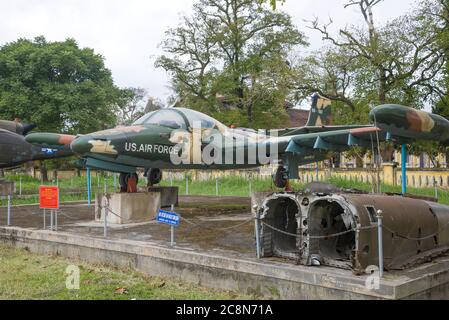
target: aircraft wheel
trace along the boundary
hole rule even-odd
[[[147,177],[148,185],[151,186],[159,184],[162,179],[162,172],[160,169],[156,168],[150,168],[147,173]]]
[[[281,188],[286,188],[288,184],[288,175],[287,171],[285,167],[279,166],[276,171],[273,175],[273,181],[276,187]]]

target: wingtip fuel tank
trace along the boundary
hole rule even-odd
[[[371,122],[384,131],[389,132],[391,135],[396,137],[423,140],[432,140],[441,142],[446,144],[449,143],[449,121],[441,116],[401,105],[389,104],[376,106],[370,113],[370,118]]]

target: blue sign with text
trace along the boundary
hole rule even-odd
[[[158,222],[174,226],[178,226],[180,223],[180,216],[174,212],[165,211],[163,210],[159,210],[158,214],[156,218],[156,219]]]

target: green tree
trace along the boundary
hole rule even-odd
[[[19,118],[24,122],[33,123],[38,126],[38,130],[71,133],[77,134],[95,131],[115,124],[116,120],[115,112],[121,100],[122,93],[113,83],[111,72],[104,66],[104,58],[88,48],[79,48],[75,40],[69,39],[62,42],[47,42],[44,37],[38,37],[33,40],[22,39],[0,46],[0,118],[9,119]],[[55,160],[47,163],[41,163],[41,172],[44,180],[47,181],[47,168],[57,169],[61,163]]]
[[[8,119],[20,118],[24,121],[37,124],[40,130],[51,131],[61,131],[71,133],[83,133],[98,130],[115,123],[116,117],[114,112],[120,97],[120,90],[114,85],[110,71],[104,66],[104,58],[88,48],[80,49],[74,39],[68,39],[62,42],[47,42],[44,37],[38,37],[33,40],[22,39],[3,45],[0,49],[0,117]]]
[[[439,40],[438,45],[441,51],[444,56],[445,62],[444,74],[440,79],[441,89],[442,87],[440,98],[438,102],[435,105],[433,109],[434,112],[443,116],[449,119],[449,0],[437,0],[433,1],[428,1],[428,8],[429,12],[434,14],[439,20],[441,24],[442,31],[439,36]]]
[[[276,10],[278,3],[282,4],[285,3],[285,0],[257,0],[259,4],[262,4],[267,3],[271,6],[273,10]]]
[[[255,127],[269,125],[274,126],[280,124],[283,115],[285,115],[284,106],[288,91],[288,74],[290,69],[287,59],[288,54],[296,45],[305,45],[304,36],[296,28],[287,14],[278,11],[268,10],[253,0],[200,0],[194,5],[192,17],[183,17],[182,23],[176,28],[168,30],[162,46],[166,54],[158,58],[156,66],[163,68],[171,75],[174,90],[184,105],[214,114],[224,121],[232,121],[237,125],[251,125]],[[266,121],[273,118],[277,123]]]

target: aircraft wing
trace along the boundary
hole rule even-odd
[[[296,154],[304,155],[316,151],[332,151],[341,152],[349,149],[354,146],[369,147],[377,146],[377,141],[381,142],[387,140],[387,134],[376,127],[370,126],[366,127],[361,127],[350,129],[320,132],[290,136],[288,141],[284,145],[285,149],[281,147],[280,152]]]

